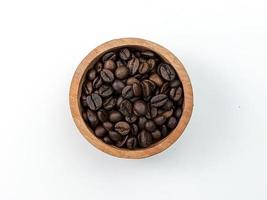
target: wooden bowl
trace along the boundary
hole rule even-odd
[[[82,61],[79,65],[74,74],[71,85],[69,97],[70,105],[71,112],[76,125],[83,136],[92,144],[97,148],[106,153],[118,157],[123,158],[127,158],[136,159],[148,157],[154,155],[163,151],[173,144],[182,134],[190,119],[192,113],[193,105],[193,95],[191,83],[187,73],[181,62],[177,59],[175,55],[165,48],[153,42],[142,39],[136,38],[123,38],[121,39],[115,39],[107,42],[97,47],[88,54]],[[81,110],[80,99],[81,91],[81,87],[84,79],[87,72],[105,52],[115,49],[123,47],[124,46],[131,46],[142,49],[148,49],[153,51],[160,55],[165,61],[173,66],[177,73],[182,83],[184,93],[184,97],[183,112],[179,122],[177,126],[170,134],[163,139],[147,148],[142,149],[132,150],[123,149],[112,146],[105,143],[94,135],[91,129],[87,126],[82,117]]]

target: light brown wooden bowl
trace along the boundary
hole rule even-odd
[[[118,157],[123,158],[127,158],[136,159],[148,157],[154,155],[163,151],[173,144],[182,134],[190,119],[192,113],[193,105],[193,95],[191,83],[187,73],[182,63],[177,59],[175,55],[165,48],[153,42],[142,39],[136,38],[123,38],[109,41],[97,47],[88,54],[82,61],[79,65],[74,74],[71,85],[70,90],[69,99],[70,103],[70,107],[73,118],[79,130],[86,139],[97,148],[106,153]],[[163,139],[147,148],[134,150],[130,150],[118,148],[110,145],[106,144],[95,136],[92,131],[86,124],[82,118],[80,101],[81,89],[82,84],[84,79],[87,72],[104,53],[114,49],[123,47],[124,46],[131,46],[136,47],[142,49],[148,49],[153,51],[160,55],[165,61],[173,66],[177,73],[182,83],[184,93],[184,97],[183,112],[179,122],[176,128],[167,136]]]

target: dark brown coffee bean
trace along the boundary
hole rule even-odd
[[[138,126],[136,124],[132,124],[131,129],[131,134],[135,136],[138,134]]]
[[[139,83],[133,83],[132,85],[133,95],[136,96],[140,96],[142,93],[142,91]]]
[[[102,61],[104,62],[108,60],[114,60],[115,62],[116,58],[116,54],[113,52],[109,52],[107,53],[102,57]]]
[[[153,139],[155,140],[159,140],[161,137],[161,132],[158,130],[156,130],[151,133]]]
[[[93,94],[87,97],[87,101],[88,107],[92,110],[98,110],[102,105],[102,101],[101,97],[97,94],[93,93]]]
[[[123,100],[120,105],[120,108],[119,109],[121,113],[125,116],[128,116],[132,114],[132,104],[131,102],[127,100]]]
[[[171,81],[169,84],[170,87],[178,87],[182,84],[181,83],[180,81],[176,79],[176,80]]]
[[[141,98],[140,96],[138,97],[133,97],[130,99],[129,100],[133,103]]]
[[[118,121],[115,125],[115,131],[121,134],[122,135],[126,135],[130,132],[130,128],[131,129],[129,124],[127,122],[121,121],[119,123]]]
[[[152,119],[157,116],[157,108],[152,106],[149,104],[147,106],[146,118],[148,119]]]
[[[183,106],[184,101],[182,100],[184,100],[182,96],[179,101],[177,103],[178,106]]]
[[[162,94],[166,94],[166,96],[170,89],[169,87],[169,84],[167,82],[165,83],[161,86],[160,93]]]
[[[122,91],[122,96],[127,99],[129,99],[133,97],[134,96],[133,91],[133,90],[132,86],[129,86],[129,85],[125,87],[124,88]]]
[[[115,72],[115,76],[119,79],[124,79],[128,77],[129,71],[127,67],[123,66],[119,67],[118,67]]]
[[[182,109],[181,108],[177,108],[174,113],[175,117],[179,119],[181,117],[182,113]]]
[[[143,74],[148,73],[149,69],[150,69],[148,63],[144,62],[146,63],[141,63],[138,70],[140,74]]]
[[[133,110],[134,114],[138,116],[145,115],[147,110],[147,107],[145,102],[141,100],[137,100],[139,101],[134,102],[133,106]]]
[[[88,73],[87,74],[87,78],[91,81],[93,81],[96,77],[96,70],[94,69],[90,69]]]
[[[114,122],[118,122],[122,120],[123,118],[123,117],[120,112],[116,111],[111,111],[109,115],[109,119],[110,121],[116,123]]]
[[[152,142],[152,138],[151,134],[144,130],[142,130],[138,136],[139,145],[144,148],[148,147]]]
[[[113,124],[110,122],[105,122],[102,124],[103,126],[107,131],[111,131],[113,128]]]
[[[173,129],[176,127],[177,123],[177,119],[174,117],[170,117],[168,121],[167,122],[167,126],[168,128]]]
[[[87,97],[87,96],[83,94],[82,93],[81,99],[81,103],[83,107],[88,107],[87,100],[86,101]]]
[[[176,88],[172,88],[170,91],[170,94],[169,95],[172,100],[173,98],[173,101],[179,101],[179,100],[182,96],[182,88],[180,87]]]
[[[126,145],[128,149],[135,149],[137,146],[137,139],[134,137],[130,137],[127,141]]]
[[[164,105],[168,100],[168,99],[167,95],[163,94],[159,94],[159,95],[153,97],[150,102],[151,102],[151,105],[155,107],[160,107]]]
[[[114,72],[117,67],[114,61],[112,60],[107,60],[104,64],[104,69],[110,70],[110,71]]]
[[[112,96],[108,98],[103,101],[103,105],[104,109],[109,110],[111,110],[115,107],[116,103],[116,98],[113,98]]]
[[[102,122],[103,122],[107,121],[108,117],[108,113],[104,110],[102,109],[98,111],[97,114],[98,119]]]
[[[139,80],[134,77],[129,77],[131,78],[127,79],[127,85],[131,85],[135,83],[139,84],[141,82]]]
[[[169,118],[171,117],[173,113],[173,109],[170,109],[170,110],[163,112],[162,115],[163,116],[168,119]]]
[[[142,90],[144,97],[146,97],[150,96],[155,88],[155,86],[153,82],[149,80],[143,80],[141,83]]]
[[[161,87],[163,85],[163,81],[162,80],[158,74],[154,73],[155,74],[151,74],[149,78],[149,80],[153,81],[158,87]]]
[[[169,110],[173,108],[174,108],[173,101],[172,100],[168,100],[162,107],[163,110]]]
[[[125,84],[121,81],[117,79],[113,82],[112,86],[114,90],[118,93],[121,93],[123,89],[125,86]]]
[[[147,63],[149,67],[149,71],[152,71],[155,67],[156,63],[155,59],[149,59],[148,58]]]
[[[87,110],[87,113],[86,111],[88,121],[92,128],[93,127],[94,128],[98,125],[99,121],[96,114],[93,112],[89,110]]]
[[[166,118],[165,117],[160,115],[161,116],[158,116],[155,118],[154,119],[155,124],[159,126],[163,125],[166,121]]]
[[[117,60],[116,63],[117,67],[125,67],[126,66],[125,61],[119,60]]]
[[[125,145],[127,140],[129,136],[130,135],[127,135],[123,137],[123,139],[117,142],[116,143],[115,145],[120,148],[124,146]]]
[[[84,112],[83,111],[82,116],[85,122],[88,122],[87,114],[88,113]]]
[[[131,75],[133,75],[137,73],[139,66],[139,59],[137,58],[133,58],[128,62],[127,66],[129,70]]]
[[[116,105],[119,110],[120,106],[121,102],[125,99],[121,96],[119,97],[118,97]]]
[[[112,144],[113,143],[111,139],[110,140],[109,136],[105,136],[103,139],[103,141],[107,144]]]
[[[166,137],[168,133],[168,129],[167,129],[166,125],[162,125],[161,132],[162,137]]]
[[[154,57],[154,53],[150,51],[144,51],[140,53],[142,54],[140,55],[147,57]]]
[[[165,63],[161,63],[158,68],[159,68],[159,72],[162,78],[168,81],[170,81],[174,80],[174,79],[176,75],[176,73],[174,69],[169,65]]]
[[[84,85],[83,90],[84,88],[84,92],[87,96],[88,95],[92,94],[93,90],[93,85],[91,81],[89,81]]]
[[[145,125],[145,129],[150,132],[152,132],[156,130],[156,126],[154,122],[152,120],[148,120],[150,121],[147,121]]]
[[[138,124],[140,130],[141,128],[141,130],[145,128],[145,123],[146,125],[147,119],[144,117],[139,117]]]
[[[103,97],[107,97],[111,95],[112,95],[113,91],[113,90],[110,86],[106,85],[102,85],[99,89],[99,95]]]
[[[95,78],[93,82],[93,87],[96,89],[100,88],[103,83],[103,82],[100,76],[99,76]]]
[[[125,120],[130,123],[134,123],[137,119],[137,116],[133,114],[130,115],[125,117]]]
[[[103,68],[103,64],[101,62],[97,62],[95,65],[95,68],[98,73],[100,73],[100,72]]]
[[[104,137],[106,135],[107,131],[108,130],[104,129],[105,128],[101,126],[97,126],[94,132],[95,132],[95,135],[100,138]]]
[[[110,140],[116,141],[114,142],[119,141],[122,139],[122,135],[118,133],[115,131],[109,131],[108,133],[110,138],[112,139]]]
[[[101,77],[104,82],[109,83],[113,82],[114,78],[114,77],[113,73],[109,70],[107,69],[103,69],[100,73]]]
[[[130,58],[131,54],[129,50],[130,49],[125,48],[123,49],[119,52],[119,54],[121,59],[124,60],[128,60]]]

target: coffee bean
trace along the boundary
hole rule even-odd
[[[100,73],[101,77],[104,82],[109,83],[113,82],[114,78],[114,77],[113,73],[109,70],[107,69],[103,69]]]
[[[155,107],[160,107],[164,105],[168,100],[168,99],[167,95],[163,94],[159,94],[159,95],[153,97],[150,102],[151,102],[151,105]]]
[[[121,59],[124,60],[128,60],[130,58],[131,54],[129,50],[130,49],[125,48],[123,49],[119,52],[119,54]]]
[[[159,68],[159,72],[162,78],[168,81],[170,81],[174,80],[175,76],[175,74],[176,74],[174,69],[169,65],[165,63],[161,63],[158,68]]]
[[[125,116],[125,120],[130,123],[134,123],[137,119],[137,116],[133,114],[132,114],[128,116]]]
[[[159,126],[163,125],[166,121],[166,117],[165,117],[161,115],[159,116],[157,116],[154,120],[155,124]]]
[[[122,135],[118,133],[115,131],[110,131],[108,133],[110,138],[112,139],[110,140],[116,141],[114,142],[121,140],[122,139]]]
[[[116,141],[116,146],[120,148],[124,146],[125,145],[127,140],[129,136],[130,135],[127,135],[123,137],[123,139],[117,142]]]
[[[98,110],[102,105],[102,101],[101,97],[97,94],[93,93],[93,94],[87,97],[87,101],[88,107],[92,110]]]
[[[131,77],[127,79],[127,85],[131,85],[135,83],[138,84],[140,83],[140,81],[134,77]]]
[[[113,91],[113,90],[110,86],[106,85],[102,85],[99,89],[99,95],[103,97],[107,97],[111,95],[112,95]]]
[[[130,126],[127,122],[121,121],[119,123],[118,121],[115,125],[115,131],[121,134],[122,135],[127,135],[130,131]]]
[[[88,107],[87,100],[86,101],[87,97],[87,96],[83,94],[81,97],[81,103],[83,107]]]
[[[145,123],[146,125],[147,119],[144,117],[139,117],[138,124],[140,130],[141,128],[141,130],[145,128]]]
[[[104,137],[105,136],[107,132],[106,129],[105,129],[101,126],[97,126],[94,132],[95,132],[95,135],[100,138]]]
[[[99,76],[95,78],[93,82],[93,87],[96,89],[100,88],[103,83],[103,82],[100,76]]]
[[[150,105],[152,104],[148,104],[147,107],[146,118],[148,119],[152,119],[157,116],[157,108],[152,106]]]
[[[125,87],[124,88],[122,91],[122,95],[123,97],[128,99],[133,97],[134,93],[133,95],[133,90],[132,86],[129,86],[129,85]]]
[[[133,97],[130,99],[129,100],[133,103],[141,98],[140,96],[138,97]]]
[[[172,88],[170,91],[170,94],[169,95],[172,100],[173,98],[173,101],[179,101],[179,100],[182,96],[182,88],[180,87],[176,88]]]
[[[161,132],[158,130],[156,130],[151,133],[153,139],[155,140],[159,140],[161,137]]]
[[[137,139],[135,137],[132,137],[128,138],[126,145],[128,149],[135,149],[137,146]]]
[[[83,90],[84,88],[84,92],[87,96],[88,95],[92,94],[93,90],[93,85],[91,81],[89,81],[84,85]]]
[[[113,82],[112,86],[114,90],[118,93],[121,93],[123,89],[125,86],[125,84],[121,81],[117,79]]]
[[[121,103],[121,102],[125,99],[121,96],[119,97],[118,97],[116,105],[119,110]]]
[[[173,129],[176,127],[177,123],[177,121],[175,117],[170,117],[168,121],[167,120],[167,124],[168,128]]]
[[[152,71],[155,67],[156,63],[155,59],[149,59],[148,58],[147,63],[149,67],[149,71]]]
[[[117,67],[114,61],[112,60],[107,60],[104,64],[104,69],[106,69],[114,72]]]
[[[82,116],[85,122],[88,122],[87,113],[86,112],[82,112]]]
[[[135,58],[133,58],[128,62],[127,66],[129,70],[131,75],[137,74],[135,73],[138,71],[139,65],[139,59]]]
[[[107,121],[108,122],[105,122],[102,124],[104,128],[108,131],[111,131],[113,128],[113,124],[112,123]]]
[[[86,111],[88,121],[92,128],[93,127],[94,128],[98,125],[99,121],[96,114],[93,112],[89,110],[87,110],[87,113]]]
[[[116,63],[117,67],[125,67],[126,66],[125,61],[119,60],[117,60]]]
[[[179,119],[181,117],[182,113],[182,109],[181,108],[177,108],[174,113],[175,117]]]
[[[182,84],[181,83],[178,79],[171,81],[169,85],[171,87],[178,87]]]
[[[153,82],[149,80],[143,80],[141,83],[142,90],[144,97],[147,97],[151,95],[153,91],[154,88],[155,90],[155,86]]]
[[[139,145],[144,148],[148,147],[152,142],[152,138],[151,134],[144,130],[142,130],[138,136]]]
[[[118,67],[115,72],[115,76],[119,79],[124,79],[128,77],[129,71],[127,67],[123,66],[119,67]]]
[[[163,81],[162,80],[158,74],[154,73],[155,74],[151,74],[149,78],[149,80],[153,81],[158,87],[161,87],[163,85]]]
[[[112,144],[112,140],[108,137],[110,136],[105,136],[103,139],[103,141],[107,144]]]
[[[148,63],[144,62],[146,63],[141,63],[138,70],[140,74],[144,74],[148,72],[149,71],[149,67]]]
[[[103,69],[103,64],[101,62],[97,62],[95,65],[95,68],[98,73]]]
[[[109,52],[107,53],[102,57],[102,61],[104,62],[108,60],[114,60],[115,62],[116,58],[116,54],[113,52]]]
[[[125,116],[129,116],[132,112],[132,104],[131,102],[127,100],[123,100],[120,105],[120,108],[119,109],[121,113]]]
[[[133,95],[136,96],[140,96],[142,92],[141,88],[139,83],[133,83],[132,86]]]
[[[163,112],[162,115],[163,116],[168,119],[169,118],[171,117],[173,113],[173,109],[170,109],[170,110]]]
[[[142,57],[143,56],[150,57],[154,57],[154,53],[150,51],[145,51],[141,52]]]
[[[133,110],[134,114],[138,116],[145,115],[147,110],[147,108],[145,102],[141,100],[137,100],[139,101],[134,102],[133,106]]]
[[[104,109],[109,110],[113,109],[115,107],[116,103],[116,98],[113,98],[112,96],[108,98],[103,101],[103,105]]]
[[[98,111],[97,114],[98,119],[102,122],[103,122],[107,121],[108,117],[108,113],[104,110],[102,109]]]
[[[162,107],[163,110],[169,110],[173,108],[174,107],[173,102],[172,100],[168,100]]]
[[[131,129],[131,134],[135,136],[138,134],[138,126],[136,124],[132,124]]]
[[[162,125],[161,131],[162,137],[166,137],[168,133],[168,129],[167,129],[166,125]]]
[[[87,72],[87,76],[88,80],[93,81],[96,77],[96,70],[94,69],[90,69],[88,73]]]
[[[148,120],[150,121],[147,121],[145,125],[145,129],[150,132],[152,132],[156,130],[156,126],[154,122],[152,120]]]
[[[120,112],[116,111],[111,111],[109,114],[109,119],[110,121],[116,123],[114,122],[118,122],[122,120],[123,118],[123,117]]]
[[[165,83],[161,86],[160,93],[161,94],[166,94],[166,96],[170,89],[169,87],[169,84],[167,82]]]

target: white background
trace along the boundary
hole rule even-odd
[[[26,200],[91,199],[89,200],[120,199],[187,200],[226,200],[247,199],[267,200],[267,195],[267,59],[267,4],[265,0],[226,0],[146,1],[142,0],[126,1],[79,0],[69,1],[0,0],[0,7],[0,140],[0,199],[5,200],[21,199]],[[108,40],[121,37],[140,37],[154,41],[164,46],[176,54],[186,67],[193,84],[195,107],[190,123],[183,135],[173,146],[161,154],[143,160],[128,160],[115,158],[98,151],[80,135],[71,117],[68,102],[68,93],[72,76],[78,64],[94,47]]]

